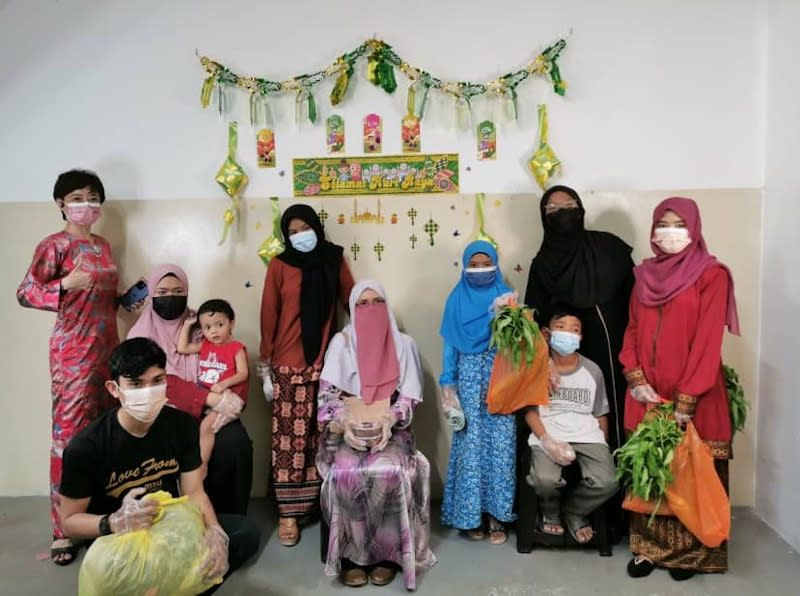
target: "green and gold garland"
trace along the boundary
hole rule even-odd
[[[422,118],[429,90],[433,88],[454,98],[458,121],[464,121],[463,114],[469,114],[471,98],[487,94],[500,98],[504,103],[504,111],[517,117],[517,86],[531,76],[549,77],[556,94],[564,96],[567,84],[561,77],[558,60],[566,45],[566,39],[560,39],[545,49],[523,68],[510,72],[486,83],[463,81],[448,82],[408,63],[399,56],[389,44],[377,39],[369,39],[352,51],[339,56],[329,67],[313,73],[301,74],[282,81],[236,74],[228,67],[207,57],[199,58],[208,75],[202,85],[201,100],[203,107],[209,106],[214,88],[218,87],[218,105],[221,115],[228,109],[224,90],[228,87],[239,88],[250,93],[250,119],[254,126],[271,123],[271,115],[266,100],[268,96],[289,92],[296,93],[297,113],[313,123],[318,119],[313,89],[327,78],[338,77],[329,96],[332,105],[338,105],[345,96],[358,59],[367,56],[367,80],[390,94],[396,90],[395,68],[399,70],[410,82],[407,99],[408,112]]]

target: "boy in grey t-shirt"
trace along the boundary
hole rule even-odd
[[[586,543],[593,537],[593,530],[587,516],[617,492],[614,463],[607,444],[608,418],[609,409],[602,372],[595,363],[577,353],[581,338],[582,324],[574,309],[567,307],[555,307],[544,332],[549,341],[552,360],[560,376],[560,386],[550,394],[549,405],[529,408],[525,416],[531,432],[528,442],[532,450],[531,469],[527,479],[539,497],[542,517],[541,531],[559,536],[564,533],[564,525],[577,542]],[[562,477],[562,468],[577,460],[581,470],[581,481],[564,496],[565,481]]]

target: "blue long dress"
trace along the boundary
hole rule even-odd
[[[445,347],[445,369],[440,380],[442,385],[458,385],[458,395],[466,420],[464,429],[453,434],[443,500],[442,523],[460,529],[472,529],[480,526],[484,512],[503,522],[515,521],[513,507],[516,473],[516,427],[513,415],[492,415],[487,411],[486,396],[495,354],[494,349],[476,354],[462,354],[449,345]]]

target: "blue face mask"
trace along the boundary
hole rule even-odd
[[[496,265],[491,267],[475,268],[469,268],[465,269],[466,276],[468,283],[474,287],[483,287],[491,285],[495,282],[497,269]]]
[[[563,356],[569,355],[577,351],[580,345],[580,336],[571,332],[561,331],[551,331],[550,347],[559,354]]]
[[[300,252],[307,253],[313,251],[317,244],[318,240],[316,234],[313,230],[306,230],[290,236],[289,239],[292,247]]]

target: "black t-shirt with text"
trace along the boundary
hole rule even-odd
[[[180,497],[180,474],[197,469],[201,464],[199,445],[199,430],[197,421],[187,414],[170,407],[164,407],[144,438],[135,437],[122,428],[117,417],[118,409],[103,414],[72,439],[64,452],[60,493],[68,498],[79,499],[91,497],[88,512],[102,514],[114,512],[120,507],[122,499],[129,490],[139,487],[145,487],[148,493],[163,490]]]

